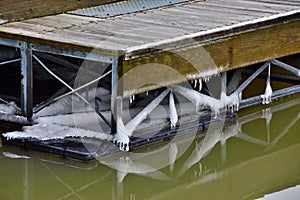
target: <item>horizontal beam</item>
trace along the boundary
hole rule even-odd
[[[245,33],[205,44],[200,44],[196,46],[184,48],[172,51],[167,51],[159,53],[155,53],[149,56],[124,61],[123,74],[131,73],[135,73],[135,78],[124,85],[125,94],[129,95],[155,89],[172,84],[180,83],[189,80],[209,76],[234,69],[240,68],[251,65],[289,55],[295,54],[300,52],[300,21],[295,21]],[[143,86],[138,85],[143,82],[150,83]],[[144,68],[147,70],[136,70],[139,68]],[[148,71],[147,68],[154,69]],[[155,66],[152,67],[147,65]]]
[[[14,39],[0,38],[0,45],[2,45],[12,47],[21,47],[21,42],[17,40]]]
[[[295,85],[290,87],[278,90],[273,92],[272,96],[272,100],[276,100],[293,94],[300,93],[300,85]],[[248,107],[257,105],[262,103],[262,99],[260,95],[257,96],[248,98],[241,101],[240,104],[239,108],[241,109],[246,108]]]
[[[70,57],[77,58],[94,61],[106,63],[112,63],[112,61],[117,57],[114,55],[108,55],[94,52],[93,50],[86,50],[88,51],[81,50],[77,50],[72,48],[56,46],[34,43],[30,43],[28,47],[30,50],[35,51],[46,53],[50,53],[53,54],[66,56]],[[0,38],[0,45],[11,47],[21,48],[21,47],[23,43],[19,40],[3,38]]]
[[[95,52],[85,51],[76,50],[69,48],[63,48],[54,46],[39,44],[31,44],[31,48],[33,51],[37,51],[47,53],[66,56],[83,59],[100,62],[108,63],[112,63],[112,62],[116,57],[114,56],[101,54],[93,53]]]

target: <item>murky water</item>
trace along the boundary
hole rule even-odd
[[[163,156],[167,154],[170,160],[176,160],[174,164],[155,171],[149,170],[149,173],[139,174],[134,174],[129,171],[138,171],[142,169],[152,169],[144,164],[140,164],[137,160],[133,160],[125,154],[120,156],[113,166],[118,169],[124,165],[123,172],[116,170],[99,162],[83,163],[67,160],[44,154],[24,151],[10,146],[0,146],[1,155],[0,174],[1,179],[0,186],[0,199],[6,200],[13,199],[19,200],[24,199],[112,199],[186,199],[253,199],[262,197],[266,194],[284,190],[300,184],[300,125],[299,121],[300,113],[300,98],[294,98],[274,104],[269,108],[257,107],[239,112],[239,119],[228,126],[211,130],[204,134],[200,134],[196,140],[190,144],[188,149],[181,157],[176,159],[176,155],[180,152],[181,144],[171,146],[172,151],[162,151],[159,155]],[[297,190],[286,190],[290,198],[300,196],[299,186]],[[145,156],[151,166],[153,159],[160,161],[160,156],[155,157]]]

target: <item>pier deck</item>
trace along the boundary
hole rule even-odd
[[[105,19],[89,16],[89,11],[67,13],[8,23],[0,25],[0,37],[63,48],[68,48],[86,52],[90,51],[108,56],[122,56],[124,61],[123,68],[123,74],[139,64],[153,62],[153,57],[159,57],[160,62],[164,64],[168,62],[163,59],[168,59],[168,53],[173,50],[185,51],[188,47],[199,51],[199,46],[204,48],[220,70],[224,71],[300,52],[300,21],[300,1],[296,0],[283,1],[279,0],[274,1],[258,0],[260,1],[248,0],[231,1],[227,0],[197,0],[146,11],[118,16]],[[173,59],[176,62],[167,64],[185,75],[195,73],[187,63]],[[161,79],[162,84],[174,83],[175,77],[170,80],[165,77]],[[202,71],[209,70],[208,66],[197,66]],[[193,56],[193,50],[189,50],[188,55]],[[73,13],[79,13],[86,16],[80,16]],[[133,88],[126,88],[130,91]]]

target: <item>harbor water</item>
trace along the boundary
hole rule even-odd
[[[226,125],[220,130],[199,133],[197,137],[190,145],[181,157],[173,159],[174,163],[159,169],[153,170],[146,173],[135,173],[127,171],[121,171],[116,167],[104,164],[100,160],[86,163],[57,157],[53,155],[24,150],[20,148],[7,145],[0,146],[0,174],[1,178],[0,187],[0,199],[6,200],[73,199],[126,199],[130,200],[147,199],[258,199],[298,199],[300,195],[300,125],[299,120],[300,112],[300,97],[291,97],[273,103],[269,106],[259,106],[243,110],[238,113],[239,117],[231,123]],[[137,161],[131,163],[128,157],[117,158],[131,168],[137,167]]]

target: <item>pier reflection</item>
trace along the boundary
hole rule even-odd
[[[300,159],[299,155],[300,149],[299,121],[300,113],[299,98],[294,98],[268,108],[257,108],[242,111],[238,119],[225,127],[213,129],[205,133],[201,133],[182,156],[178,158],[177,155],[180,150],[180,143],[174,143],[165,151],[161,152],[161,156],[168,156],[171,165],[155,171],[151,166],[123,154],[114,159],[100,162],[82,163],[33,152],[24,151],[10,146],[4,146],[0,148],[1,154],[0,174],[2,178],[0,184],[0,199],[112,199],[194,199],[251,199],[260,197],[267,193],[271,193],[300,184]],[[119,170],[111,169],[112,165]]]

